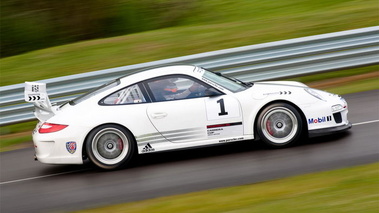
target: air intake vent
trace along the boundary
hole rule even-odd
[[[333,116],[336,123],[341,123],[342,121],[342,117],[340,112],[336,113],[334,113]]]

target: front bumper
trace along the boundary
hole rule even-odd
[[[347,124],[340,126],[325,128],[321,129],[309,130],[308,135],[309,133],[309,137],[315,137],[327,135],[338,133],[346,131],[352,127],[352,125],[351,123],[347,123]]]

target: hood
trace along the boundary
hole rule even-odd
[[[258,84],[275,85],[281,85],[288,86],[305,87],[309,87],[305,84],[300,82],[292,81],[266,81],[262,82],[254,82],[254,84]]]
[[[270,96],[280,96],[281,99],[287,99],[291,97],[295,94],[301,94],[304,90],[304,88],[309,88],[304,84],[299,82],[291,81],[269,81],[265,82],[255,82],[252,90],[252,95],[254,99],[259,100],[263,99]]]

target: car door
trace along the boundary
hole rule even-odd
[[[201,98],[197,98],[193,99],[181,100],[165,102],[160,102],[149,105],[147,110],[147,114],[151,122],[157,130],[164,137],[168,140],[172,142],[186,142],[204,140],[207,138],[206,127],[206,116],[204,104],[204,100]]]
[[[236,98],[229,95],[221,95],[223,96],[210,97],[205,100],[206,111],[207,117],[207,135],[208,139],[216,139],[220,142],[230,142],[244,139],[243,138],[243,129],[242,116],[240,104]]]
[[[232,137],[242,134],[242,119],[239,102],[234,98],[228,96],[206,84],[188,76],[181,76],[173,75],[150,80],[144,84],[152,97],[153,103],[148,106],[147,111],[147,115],[154,126],[167,140],[175,143],[186,142]]]

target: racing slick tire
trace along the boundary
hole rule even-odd
[[[102,126],[97,127],[90,132],[86,140],[85,147],[86,145],[86,152],[90,161],[100,168],[109,170],[114,169],[120,168],[126,164],[133,157],[135,150],[135,142],[134,138],[131,133],[124,128],[120,126],[112,124],[107,124]]]
[[[261,140],[267,145],[274,148],[283,148],[291,146],[295,144],[299,141],[303,134],[303,123],[302,118],[300,114],[296,108],[289,104],[285,103],[274,103],[264,108],[259,115],[257,121],[257,132]]]

